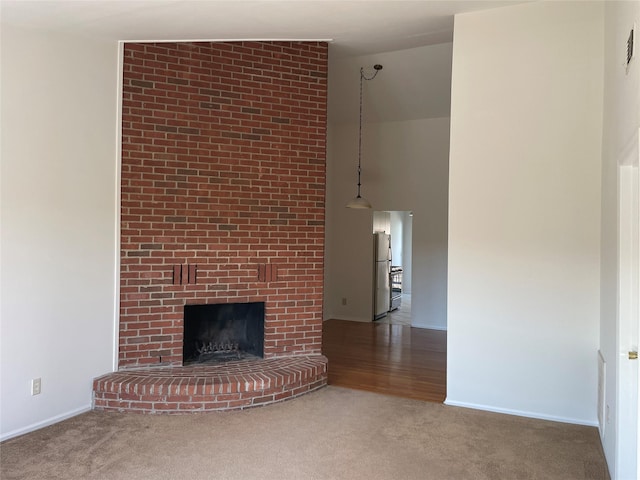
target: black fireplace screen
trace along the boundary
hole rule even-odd
[[[237,303],[215,304],[185,305],[184,310],[184,327],[183,364],[204,363],[215,363],[245,358],[258,357],[263,358],[264,340],[264,318],[265,306],[264,302],[255,302],[251,303]]]

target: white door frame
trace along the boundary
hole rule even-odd
[[[638,400],[640,398],[639,361],[630,359],[629,352],[638,350],[640,323],[640,289],[639,285],[640,267],[640,239],[639,235],[640,223],[640,203],[639,152],[638,135],[621,158],[618,168],[618,240],[619,244],[618,263],[618,296],[617,321],[618,325],[617,392],[617,400],[616,477],[620,479],[640,479],[640,470],[637,463],[640,458],[640,434],[638,422],[640,415],[640,406]]]

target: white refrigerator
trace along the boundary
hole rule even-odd
[[[387,315],[390,309],[390,284],[391,248],[390,235],[383,232],[376,232],[374,235],[374,320],[380,319]]]

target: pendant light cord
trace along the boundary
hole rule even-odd
[[[362,122],[363,100],[363,81],[364,75],[362,67],[360,70],[360,79],[359,106],[359,127],[358,160],[358,170],[357,197],[360,198],[361,196],[361,160],[362,138]]]
[[[361,198],[361,162],[362,140],[362,131],[363,109],[363,80],[372,80],[376,77],[378,73],[382,68],[382,66],[376,64],[374,67],[374,74],[370,77],[365,77],[364,70],[361,66],[360,73],[360,81],[359,104],[359,130],[358,157],[358,173],[357,194],[357,198]]]

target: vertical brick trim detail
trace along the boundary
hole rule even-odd
[[[197,277],[196,279],[197,271],[197,265],[187,265],[189,266],[184,265],[183,268],[188,268],[187,274],[188,272],[187,280],[186,284],[196,284],[197,282]]]
[[[173,283],[174,285],[178,285],[182,284],[182,266],[180,265],[175,265],[173,268]]]
[[[258,282],[274,282],[278,280],[278,268],[277,264],[266,264],[258,266]]]
[[[272,282],[277,281],[277,265],[275,264],[271,264],[267,265],[267,273],[266,278],[267,276],[267,282]]]
[[[122,146],[120,368],[162,363],[180,366],[182,359],[183,312],[184,304],[265,301],[265,357],[316,354],[321,352],[324,231],[327,75],[327,44],[322,42],[130,43],[124,47],[123,82]]]

